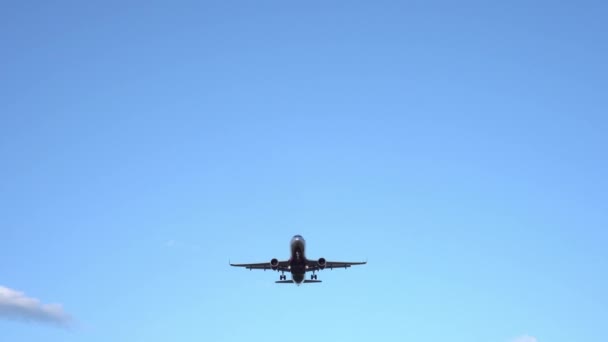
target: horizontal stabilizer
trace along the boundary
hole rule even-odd
[[[294,284],[293,280],[281,280],[279,281],[275,281],[275,283],[282,284]],[[304,280],[303,283],[320,283],[323,281],[319,280]]]

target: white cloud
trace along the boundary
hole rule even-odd
[[[65,326],[69,325],[71,318],[63,309],[61,305],[57,304],[47,304],[41,303],[38,299],[29,297],[23,293],[0,285],[0,318],[13,319],[55,324]]]
[[[527,335],[523,335],[523,336],[518,337],[512,340],[511,342],[538,342],[537,339],[537,338]]]

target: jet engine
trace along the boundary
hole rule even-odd
[[[320,270],[323,270],[326,266],[326,259],[324,258],[319,258],[317,262],[318,265]]]
[[[277,271],[276,270],[278,269],[279,263],[278,259],[274,258],[270,261],[270,265],[272,269],[273,270]]]

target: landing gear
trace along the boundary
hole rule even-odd
[[[281,275],[280,276],[280,281],[285,280],[286,280],[286,276],[283,274]]]
[[[310,280],[317,280],[317,275],[315,274],[311,274],[310,278],[312,279]]]

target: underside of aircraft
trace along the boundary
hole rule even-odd
[[[290,248],[291,254],[290,259],[282,261],[275,258],[271,259],[270,262],[261,263],[229,264],[235,267],[243,267],[250,270],[258,269],[261,270],[271,270],[281,272],[280,279],[275,283],[286,284],[319,283],[316,272],[326,269],[343,268],[348,268],[352,266],[365,264],[368,262],[350,262],[328,261],[324,258],[320,258],[315,260],[306,258],[305,253],[306,244],[304,238],[300,235],[296,235],[291,239]],[[310,279],[305,279],[306,272],[311,272]],[[287,280],[286,272],[291,274],[291,280]]]

